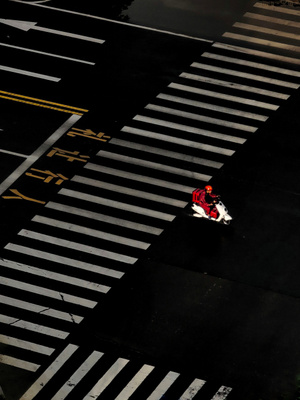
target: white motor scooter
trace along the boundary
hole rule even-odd
[[[228,213],[228,211],[224,204],[219,200],[218,201],[215,205],[215,206],[217,210],[217,215],[215,216],[216,217],[207,215],[204,209],[198,204],[194,202],[191,207],[194,212],[193,216],[196,217],[201,218],[205,218],[215,222],[222,223],[226,225],[229,225],[232,218]]]

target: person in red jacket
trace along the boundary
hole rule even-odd
[[[219,198],[219,196],[212,193],[213,188],[209,185],[207,185],[199,194],[199,205],[205,210],[206,214],[210,216],[211,211],[217,211],[215,207],[215,204]]]

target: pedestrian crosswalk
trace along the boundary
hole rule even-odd
[[[300,86],[300,72],[294,67],[300,64],[299,51],[299,39],[300,11],[258,3],[254,4],[253,11],[245,13],[241,21],[234,24],[231,32],[225,32],[221,41],[213,43],[210,50],[196,57],[194,62],[125,125],[95,157],[61,189],[55,199],[47,203],[2,251],[1,266],[1,331],[0,340],[2,352],[0,362],[33,372],[45,367],[57,349],[61,349],[71,333],[137,261],[182,209],[188,205],[192,190],[209,182],[216,173],[248,140],[259,134],[260,128]],[[60,389],[52,379],[68,359],[82,352],[77,346],[69,344],[57,359],[64,360],[60,365],[55,360],[21,399],[44,398],[63,399],[79,390],[82,398],[159,399],[183,378],[174,372],[166,376],[147,397],[136,397],[145,385],[156,369],[146,364],[128,380],[121,392],[119,383],[109,390],[110,385],[129,364],[129,360],[118,359],[98,376],[95,367],[110,355],[93,351],[81,362]],[[192,399],[204,385],[204,381],[188,377],[179,399]],[[222,400],[230,393],[229,388],[222,388],[206,398]],[[44,397],[38,392],[51,380],[51,395]],[[90,392],[82,393],[81,379],[89,381]],[[114,397],[104,396],[111,389]]]

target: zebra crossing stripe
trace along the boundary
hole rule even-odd
[[[199,75],[187,73],[180,73],[180,77],[187,79],[193,80],[206,83],[225,87],[231,89],[239,90],[257,94],[260,95],[272,97],[285,100],[289,99],[289,95],[273,91],[271,91],[255,87],[240,84],[233,82],[216,79]]]
[[[170,387],[175,381],[179,376],[179,373],[177,373],[172,371],[171,370],[161,382],[147,399],[148,400],[160,400],[163,395]]]
[[[155,367],[148,365],[144,365],[132,379],[122,391],[116,398],[115,400],[128,400],[129,398],[134,392],[137,388],[147,377],[152,371]]]
[[[289,14],[291,15],[300,16],[300,14],[298,10],[286,8],[282,7],[272,6],[271,5],[258,2],[256,2],[253,6],[258,8],[265,9],[269,10],[274,11],[277,13]]]
[[[32,323],[31,322],[3,315],[0,315],[0,322],[8,325],[26,330],[33,331],[33,332],[61,339],[66,339],[70,332],[66,332],[48,327]]]
[[[212,104],[192,100],[176,96],[169,95],[163,94],[158,94],[157,98],[165,100],[182,104],[189,105],[195,107],[206,109],[231,115],[239,116],[240,117],[252,119],[265,122],[268,118],[268,116],[260,115],[262,114],[257,114],[231,108],[219,106]]]
[[[8,365],[15,367],[32,372],[36,372],[40,365],[12,357],[7,355],[0,354],[0,363]]]
[[[228,395],[231,392],[232,388],[224,386],[221,386],[217,392],[213,397],[211,400],[224,400]]]
[[[175,219],[175,215],[168,214],[144,208],[123,203],[121,208],[119,201],[115,201],[105,198],[71,190],[67,189],[61,189],[59,193],[63,195],[76,198],[109,207],[120,209],[122,208],[122,210],[144,215],[163,220],[171,222]]]
[[[192,400],[194,397],[203,386],[206,382],[206,381],[198,379],[195,379],[190,385],[180,398],[179,400]]]
[[[84,398],[83,400],[93,400],[97,399],[106,388],[127,364],[129,360],[121,358],[119,358],[109,369],[98,381],[96,384]]]
[[[52,398],[51,400],[64,400],[68,395],[76,386],[81,380],[99,360],[103,355],[105,353],[97,352],[99,351],[94,351],[84,362],[70,378]]]
[[[136,128],[126,126],[122,128],[122,131],[141,136],[148,137],[159,140],[169,142],[196,149],[216,153],[221,154],[227,156],[232,156],[235,152],[235,151],[219,147],[212,146],[201,143],[179,138],[174,137]],[[220,168],[223,164],[213,161],[204,159],[200,162],[204,165],[215,168]],[[193,129],[198,129],[190,127],[190,131],[187,126],[187,131],[194,133]],[[183,128],[186,127],[183,125],[179,125]],[[147,118],[146,116],[142,118]]]
[[[67,231],[79,233],[101,239],[114,242],[141,249],[146,250],[151,244],[135,240],[120,236],[101,231],[81,226],[74,224],[68,223],[50,218],[37,215],[31,220],[34,222],[40,223],[54,227],[67,230]]]
[[[264,15],[252,13],[251,12],[247,12],[244,14],[244,18],[245,17],[266,22],[275,23],[277,24],[295,28],[299,29],[300,27],[300,23],[295,21],[272,17]]]
[[[177,184],[171,182],[136,174],[124,171],[102,166],[102,165],[93,164],[89,163],[86,167],[88,169],[99,172],[128,179],[149,184],[156,186],[167,188],[176,191],[187,193],[191,193],[194,189],[194,188],[183,185]],[[121,145],[123,141],[119,140],[115,140],[111,139],[110,143]],[[132,142],[124,142],[128,148]],[[182,159],[188,162],[183,155]]]
[[[298,41],[300,40],[299,34],[296,34],[277,30],[263,27],[256,25],[247,24],[238,22],[237,22],[233,24],[234,27],[247,30],[258,32],[269,35],[273,35],[277,37],[287,38],[290,39]]]
[[[39,286],[37,286],[23,282],[4,277],[1,277],[1,285],[3,285],[15,288],[32,293],[33,293],[48,297],[58,300],[75,304],[85,307],[90,308],[94,308],[97,303],[93,301],[85,299],[65,293],[56,291]],[[20,252],[25,254],[22,250],[17,248],[11,247],[11,250]]]
[[[107,183],[103,181],[100,181],[80,176],[76,175],[71,180],[75,182],[107,190],[118,193],[141,198],[165,204],[166,202],[166,198],[162,196],[154,194],[150,192],[142,192],[138,190]],[[179,200],[173,199],[168,199],[168,204],[175,207],[184,208],[187,203]]]
[[[54,351],[55,349],[48,347],[35,343],[12,337],[0,334],[0,343],[11,346],[20,348],[22,349],[31,351],[37,353],[50,356]]]
[[[124,227],[130,229],[140,231],[147,233],[156,235],[160,235],[163,230],[161,229],[146,225],[106,215],[66,205],[53,202],[49,202],[44,207],[48,208],[68,213],[80,216],[98,221],[101,221],[106,223]],[[94,164],[88,163],[85,168],[93,170],[94,167],[100,167],[100,166]],[[104,172],[111,169],[101,166],[101,170]],[[108,269],[106,271],[114,271]],[[124,274],[120,273],[121,275],[120,277]]]
[[[158,112],[162,112],[168,114],[178,116],[184,118],[190,119],[222,126],[228,127],[228,128],[240,130],[248,132],[255,132],[257,129],[257,127],[246,125],[225,120],[218,119],[210,117],[204,115],[196,114],[166,107],[164,107],[152,104],[148,104],[145,108],[146,109]]]
[[[257,81],[288,88],[297,89],[299,88],[299,85],[294,83],[266,77],[267,76],[256,75],[248,73],[246,73],[234,70],[222,68],[211,65],[194,62],[191,66],[195,68],[211,71],[212,71],[233,76],[237,76],[243,78]]]
[[[276,54],[261,51],[247,48],[230,44],[219,43],[217,42],[212,45],[212,47],[218,48],[236,52],[245,54],[249,54],[255,56],[269,59],[287,63],[300,65],[300,59],[289,57],[283,56]],[[296,71],[292,71],[292,75],[299,77],[300,73]]]
[[[70,343],[59,355],[48,368],[33,384],[24,394],[19,400],[33,400],[34,398],[51,379],[58,371],[62,366],[74,353],[79,347]]]
[[[37,313],[37,314],[44,315],[70,322],[79,324],[84,318],[70,313],[60,311],[46,307],[24,301],[6,296],[0,294],[0,302],[7,305],[18,308]]]
[[[277,110],[280,106],[276,105],[255,100],[240,97],[213,91],[203,89],[191,86],[184,85],[176,83],[172,83],[167,86],[173,89],[184,91],[201,95],[220,99],[239,103],[271,110]]]

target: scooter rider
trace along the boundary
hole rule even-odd
[[[199,194],[199,205],[205,210],[206,214],[210,217],[211,210],[212,211],[216,211],[215,206],[215,204],[218,200],[220,196],[216,195],[212,193],[213,188],[209,185],[207,185]]]

